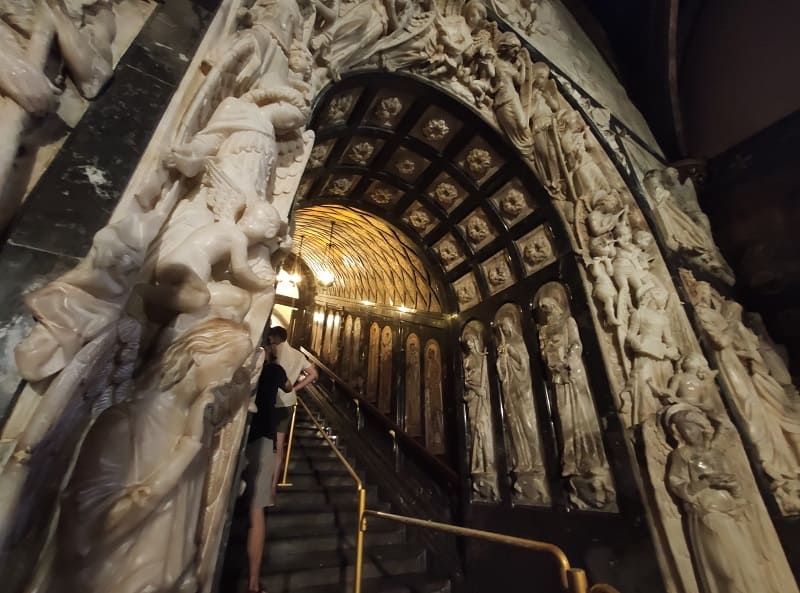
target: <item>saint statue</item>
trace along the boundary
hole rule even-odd
[[[56,554],[51,592],[138,593],[145,591],[197,591],[196,566],[198,559],[198,532],[210,459],[209,410],[230,417],[247,401],[251,377],[240,371],[254,350],[247,327],[224,319],[210,319],[194,326],[175,340],[156,364],[139,377],[132,400],[113,405],[102,413],[87,434],[62,500],[60,519],[55,536]]]

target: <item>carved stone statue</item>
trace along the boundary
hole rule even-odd
[[[698,318],[706,337],[716,352],[717,364],[733,405],[737,409],[747,434],[757,450],[760,463],[772,482],[773,492],[783,512],[789,514],[800,512],[800,399],[795,392],[788,391],[772,375],[767,364],[759,352],[760,341],[756,335],[742,323],[742,308],[738,303],[724,299],[707,282],[695,280],[690,272],[681,269],[681,275],[687,287]]]
[[[700,410],[687,404],[680,403],[671,406],[664,416],[664,423],[679,445],[669,455],[666,480],[669,492],[680,501],[685,518],[689,544],[696,566],[703,593],[750,593],[754,591],[777,592],[784,590],[784,585],[771,565],[772,560],[770,541],[763,531],[763,527],[744,495],[736,473],[726,457],[726,448],[723,438],[715,436],[715,431],[708,419]]]
[[[393,352],[393,335],[392,328],[387,325],[381,330],[380,339],[379,370],[378,395],[378,406],[381,412],[388,414],[392,414],[393,374],[392,364]]]
[[[732,272],[719,251],[714,242],[708,220],[699,208],[696,199],[690,200],[676,178],[676,171],[671,168],[665,170],[651,170],[644,175],[644,185],[668,246],[677,251],[684,253],[701,267],[718,275],[731,285],[734,280]],[[664,178],[669,177],[671,187],[675,189],[676,194],[665,187]]]
[[[405,364],[405,432],[412,437],[422,436],[421,381],[421,367],[419,338],[416,334],[410,333],[406,341]]]
[[[379,325],[373,322],[370,327],[369,334],[368,359],[367,365],[366,395],[369,401],[374,403],[377,402],[378,396],[379,357],[380,341],[381,334]]]
[[[550,502],[540,435],[535,406],[528,350],[523,339],[519,307],[513,304],[506,304],[499,309],[495,317],[495,325],[497,332],[497,369],[502,387],[503,405],[505,416],[507,448],[515,501],[523,504],[546,505]]]
[[[464,399],[467,405],[469,455],[473,497],[477,500],[494,501],[498,500],[497,475],[492,420],[487,362],[483,339],[483,327],[479,322],[473,321],[467,325],[462,333],[462,341],[465,351],[463,355],[464,385]]]
[[[136,593],[145,590],[196,591],[197,533],[209,456],[208,406],[218,424],[246,402],[251,377],[237,373],[254,349],[246,327],[223,319],[210,319],[190,329],[173,343],[160,361],[137,380],[136,394],[130,402],[114,405],[101,414],[86,437],[62,501],[61,517],[55,537],[57,549],[50,592],[71,591]],[[238,404],[227,401],[237,397]]]
[[[630,321],[626,343],[633,356],[633,362],[631,374],[630,402],[624,402],[621,413],[630,415],[632,425],[640,424],[649,416],[656,413],[661,408],[658,398],[658,393],[665,389],[674,371],[673,364],[680,356],[671,333],[669,316],[666,311],[669,295],[662,287],[652,287],[641,297],[639,308],[634,311]]]
[[[441,353],[439,345],[435,340],[428,340],[425,347],[424,362],[424,406],[425,428],[425,445],[429,452],[435,455],[444,455],[446,451],[444,428],[444,414]]]
[[[355,317],[353,325],[352,339],[350,345],[350,354],[349,358],[350,362],[348,371],[351,384],[355,385],[359,380],[363,382],[364,378],[364,370],[362,367],[361,353],[362,341],[362,323],[360,317]]]
[[[556,393],[556,406],[560,430],[560,439],[562,459],[562,475],[570,484],[570,501],[576,508],[590,510],[616,510],[616,496],[602,441],[601,432],[582,357],[582,344],[578,331],[577,323],[570,313],[566,294],[562,286],[556,283],[548,283],[539,290],[535,298],[538,316],[540,350]]]
[[[353,317],[349,314],[345,320],[343,332],[341,365],[339,370],[340,374],[345,380],[349,379],[350,374],[352,351],[352,345]]]

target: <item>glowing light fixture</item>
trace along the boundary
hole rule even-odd
[[[279,272],[277,278],[278,282],[284,282],[296,285],[302,281],[302,277],[298,272],[298,261],[302,258],[302,254],[304,235],[301,235],[300,240],[299,252],[294,260],[291,273],[282,268]]]

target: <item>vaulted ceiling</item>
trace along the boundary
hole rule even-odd
[[[297,253],[300,238],[306,236],[302,256],[318,277],[325,265],[336,266],[339,278],[328,292],[346,298],[431,311],[465,311],[554,261],[554,238],[545,223],[549,200],[531,172],[491,128],[461,103],[412,78],[377,74],[352,76],[331,88],[319,101],[311,125],[318,137],[298,192],[295,236]],[[336,220],[331,258],[324,257],[332,220]]]

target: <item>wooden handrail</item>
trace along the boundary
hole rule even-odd
[[[429,452],[375,406],[356,392],[342,379],[313,353],[304,347],[300,347],[301,352],[308,358],[321,370],[331,377],[345,392],[350,398],[356,400],[361,408],[366,410],[389,430],[394,431],[398,443],[401,447],[409,449],[413,455],[420,458],[429,465],[451,485],[458,486],[458,475],[455,471]]]

